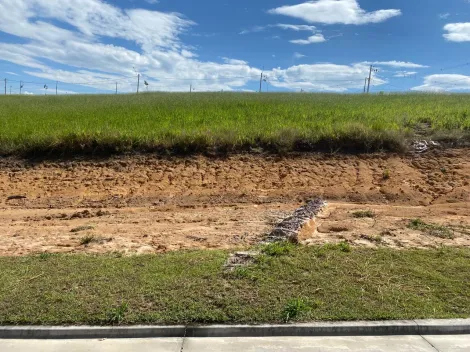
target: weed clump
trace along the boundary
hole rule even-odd
[[[377,215],[373,212],[374,211],[368,210],[364,211],[356,211],[352,213],[353,217],[356,218],[373,218]]]
[[[262,250],[262,253],[268,256],[275,257],[277,257],[290,254],[292,250],[296,247],[293,243],[287,241],[284,241],[280,242],[276,242],[270,243],[264,246]]]
[[[86,235],[80,239],[80,245],[87,245],[95,241],[96,240],[95,236],[91,235]]]
[[[282,318],[283,322],[287,323],[290,321],[295,320],[310,312],[312,309],[316,308],[321,304],[318,302],[314,302],[313,304],[305,299],[301,298],[296,298],[294,299],[290,299],[286,304],[282,312]]]
[[[126,313],[127,313],[129,309],[128,304],[124,302],[124,303],[113,309],[107,314],[107,323],[114,325],[118,325],[122,323],[124,321]]]
[[[450,228],[446,226],[426,223],[419,218],[410,220],[409,225],[408,223],[408,228],[424,232],[428,235],[440,238],[447,239],[454,239],[454,231]]]

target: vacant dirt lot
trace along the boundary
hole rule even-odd
[[[283,157],[243,155],[221,158],[194,157],[182,158],[162,158],[151,156],[125,156],[102,160],[47,161],[35,162],[13,159],[0,159],[0,255],[21,255],[44,252],[84,252],[97,253],[115,251],[130,253],[150,253],[193,248],[224,248],[241,247],[257,242],[274,224],[310,198],[322,196],[330,203],[329,208],[319,221],[318,231],[307,243],[321,243],[348,240],[353,244],[366,246],[423,247],[444,245],[470,246],[470,154],[468,150],[434,151],[426,154],[401,156],[386,154],[358,156],[307,155]],[[420,218],[427,223],[445,225],[453,236],[441,236],[437,233],[410,229],[406,226],[415,218]],[[359,210],[371,210],[376,217],[355,218],[353,213]]]

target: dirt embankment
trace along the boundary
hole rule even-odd
[[[242,155],[219,159],[200,157],[167,159],[150,156],[132,156],[101,160],[48,161],[36,163],[13,159],[0,159],[0,255],[21,255],[40,252],[106,252],[113,251],[149,253],[188,248],[231,248],[255,243],[280,219],[286,216],[306,200],[318,196],[324,197],[331,205],[311,243],[345,240],[358,245],[407,247],[411,246],[470,245],[470,151],[463,149],[404,156],[386,154],[355,156],[308,155],[289,157]],[[406,227],[412,218],[422,218],[425,222],[449,226],[453,236],[436,236],[434,232],[413,230]],[[353,213],[358,210],[371,210],[376,217],[355,218]]]

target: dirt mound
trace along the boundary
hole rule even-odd
[[[321,197],[331,203],[331,215],[319,224],[319,231],[309,243],[347,240],[360,245],[435,246],[441,244],[469,245],[469,235],[464,234],[469,223],[470,185],[470,161],[468,150],[449,150],[408,156],[384,154],[351,156],[309,155],[281,157],[273,156],[240,155],[216,159],[201,156],[175,159],[149,156],[123,156],[105,160],[80,160],[33,162],[14,159],[0,159],[0,255],[20,255],[37,252],[99,252],[118,251],[136,253],[148,253],[189,248],[224,248],[243,247],[258,241],[286,216],[310,199]],[[408,220],[417,217],[432,223],[463,228],[453,239],[434,238],[407,227]],[[99,238],[113,238],[110,242],[81,245],[83,233],[70,233],[71,229],[79,226],[94,226],[87,235]],[[360,209],[378,211],[375,218],[354,218],[350,213]]]

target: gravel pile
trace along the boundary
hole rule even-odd
[[[278,242],[288,240],[295,243],[298,242],[298,233],[309,220],[314,219],[327,204],[323,199],[318,198],[297,209],[292,216],[286,218],[276,226],[274,230],[266,237],[264,243]],[[231,254],[224,266],[226,271],[232,271],[236,268],[250,265],[254,263],[260,254],[260,252],[251,251],[253,252],[238,252]]]
[[[323,199],[319,198],[309,202],[305,205],[299,208],[295,211],[293,215],[285,219],[275,227],[275,229],[269,234],[265,240],[267,242],[272,242],[283,241],[288,240],[292,242],[297,242],[298,233],[301,229],[305,223],[312,219],[326,206],[326,202]]]

